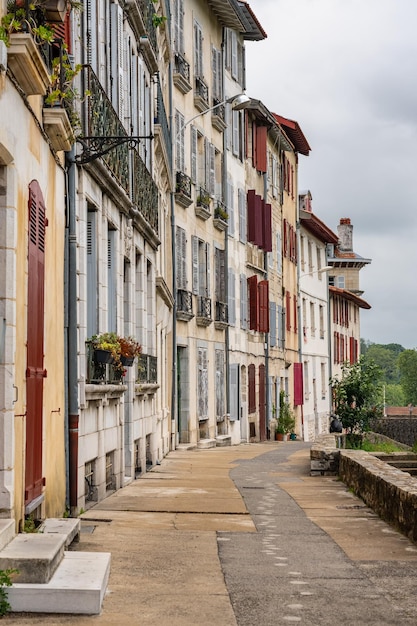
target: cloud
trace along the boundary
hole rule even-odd
[[[417,22],[417,2],[412,0],[268,0],[253,0],[251,6],[269,35],[264,42],[247,43],[247,87],[250,95],[261,100],[271,110],[298,121],[312,149],[309,157],[300,157],[300,188],[312,190],[314,211],[336,232],[340,217],[350,217],[354,226],[354,246],[359,255],[372,258],[372,264],[361,272],[361,283],[372,309],[362,313],[362,327],[365,338],[382,343],[401,343],[406,347],[414,347],[417,342],[415,327],[417,296],[415,285],[417,217],[417,204],[415,178],[417,167],[416,149],[417,133],[417,38],[414,33]]]

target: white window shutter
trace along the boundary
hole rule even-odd
[[[229,324],[234,326],[236,322],[236,314],[235,291],[235,275],[233,270],[229,268],[228,273],[228,320]]]
[[[242,243],[246,243],[247,237],[246,214],[246,195],[244,189],[240,188],[238,191],[238,200],[239,222],[239,239]]]
[[[199,244],[199,240],[196,236],[192,236],[192,290],[195,295],[199,295],[199,265],[198,258]]]
[[[198,135],[196,127],[192,125],[190,130],[191,134],[191,178],[193,183],[196,184],[197,182],[197,141]]]

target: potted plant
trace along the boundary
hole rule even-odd
[[[122,365],[127,366],[132,366],[134,361],[135,357],[141,355],[141,346],[133,337],[129,336],[130,337],[119,337],[120,353],[120,358]]]
[[[94,362],[114,365],[120,362],[120,343],[117,334],[113,332],[107,332],[102,334],[93,336],[89,341],[94,352]]]
[[[215,209],[215,218],[220,219],[226,222],[227,222],[228,218],[229,217],[227,212],[224,207],[220,204],[218,204]]]
[[[283,440],[286,440],[289,434],[292,433],[295,427],[295,419],[292,411],[289,404],[285,399],[285,392],[281,390],[280,395],[280,411],[277,426],[276,432],[283,435]]]

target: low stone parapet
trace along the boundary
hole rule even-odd
[[[345,484],[384,520],[392,524],[413,541],[417,541],[417,479],[408,474],[382,461],[383,455],[379,454],[380,459],[373,454],[354,450],[341,450],[339,464],[339,476]],[[396,457],[400,459],[401,453]]]
[[[323,434],[318,437],[311,446],[310,453],[310,469],[311,475],[337,475],[339,469],[340,447],[340,436],[335,434]]]

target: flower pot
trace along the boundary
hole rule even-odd
[[[275,439],[278,441],[283,441],[284,439],[284,434],[280,433],[277,433],[276,431],[275,435]]]
[[[122,355],[121,355],[120,359],[123,366],[130,367],[133,365],[135,357],[129,356],[131,357],[129,357]]]
[[[112,364],[113,362],[113,357],[110,351],[106,350],[99,349],[95,349],[94,352],[94,359],[96,363],[108,364]]]

